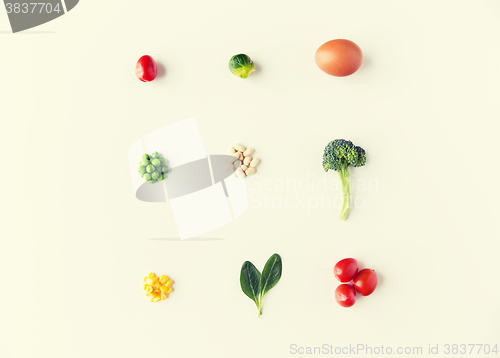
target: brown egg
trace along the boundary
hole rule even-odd
[[[326,73],[333,76],[342,77],[351,75],[359,69],[363,60],[363,55],[359,46],[350,40],[342,39],[335,39],[327,42],[320,46],[316,52],[315,59],[317,66]]]

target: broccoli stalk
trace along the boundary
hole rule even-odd
[[[334,170],[338,172],[342,185],[343,194],[344,198],[341,212],[340,219],[345,221],[348,215],[350,208],[350,193],[349,170],[349,166],[358,167],[365,165],[366,161],[366,157],[364,149],[354,145],[351,141],[347,141],[343,139],[336,139],[338,140],[331,141],[325,148],[323,156],[323,167],[325,171]]]
[[[345,169],[340,170],[338,173],[342,184],[343,196],[343,204],[340,216],[340,219],[345,221],[347,217],[348,213],[350,209],[350,190],[349,173],[348,166],[346,166]]]

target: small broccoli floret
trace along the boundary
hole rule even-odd
[[[342,183],[344,199],[343,205],[340,217],[341,220],[346,220],[350,207],[350,199],[349,166],[358,167],[365,165],[366,161],[366,157],[365,150],[359,146],[355,146],[352,142],[342,139],[337,139],[332,141],[325,147],[323,157],[323,167],[325,171],[334,170],[338,172]]]

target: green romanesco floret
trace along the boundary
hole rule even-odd
[[[325,171],[334,170],[338,172],[342,183],[344,199],[343,205],[340,217],[341,220],[346,220],[350,207],[350,199],[349,166],[358,167],[365,165],[366,161],[366,157],[365,150],[359,146],[355,146],[352,142],[342,139],[337,139],[332,141],[325,147],[323,157],[323,167]]]

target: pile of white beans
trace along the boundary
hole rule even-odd
[[[240,178],[243,178],[247,176],[255,174],[256,168],[260,163],[260,159],[256,158],[252,158],[252,154],[254,153],[254,149],[250,148],[246,148],[246,147],[240,144],[235,144],[230,147],[230,152],[229,154],[237,158],[241,163],[240,168],[236,169],[234,175]]]

